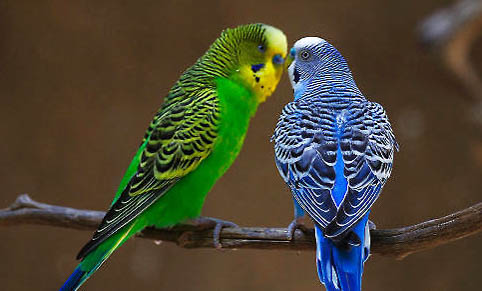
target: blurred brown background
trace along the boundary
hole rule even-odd
[[[452,1],[246,1],[101,1],[4,1],[0,2],[0,133],[0,180],[2,187],[0,208],[7,207],[19,193],[28,193],[37,201],[89,209],[105,210],[150,120],[166,93],[181,73],[201,55],[224,28],[252,22],[264,22],[284,29],[291,44],[303,36],[321,36],[332,42],[348,60],[361,90],[372,100],[383,103],[390,117],[402,151],[397,155],[393,175],[372,212],[372,219],[379,228],[402,226],[441,216],[466,207],[480,200],[481,172],[480,128],[468,116],[467,92],[435,56],[426,53],[416,41],[415,29],[418,23],[436,9]],[[170,244],[155,245],[152,241],[133,239],[121,248],[85,285],[86,290],[319,290],[313,252],[185,250]],[[291,198],[274,165],[272,145],[269,140],[282,107],[293,95],[285,76],[277,91],[260,109],[252,123],[241,156],[208,195],[203,214],[230,220],[244,226],[286,226],[292,219]],[[0,285],[2,290],[57,290],[76,265],[75,255],[92,233],[42,226],[21,226],[0,229]],[[363,290],[481,290],[482,241],[480,234],[412,256],[400,261],[375,255],[366,264]],[[479,38],[472,50],[472,59],[478,68],[482,68],[482,42]]]

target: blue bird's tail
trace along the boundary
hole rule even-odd
[[[363,265],[369,255],[370,241],[368,227],[368,212],[355,226],[352,230],[360,239],[361,243],[357,246],[343,247],[337,246],[331,239],[324,237],[321,229],[315,224],[315,232],[317,245],[316,258],[318,275],[320,280],[325,286],[327,291],[360,291],[362,281]]]

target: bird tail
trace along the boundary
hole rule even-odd
[[[121,246],[127,239],[137,232],[135,226],[135,222],[125,228],[125,230],[113,235],[85,256],[67,280],[62,286],[59,291],[76,291],[94,272],[98,270],[101,266],[117,248]]]
[[[355,226],[352,230],[360,239],[359,244],[355,246],[351,245],[341,245],[324,236],[320,227],[315,224],[315,232],[317,245],[316,258],[318,275],[321,282],[324,284],[327,291],[360,291],[362,281],[363,265],[369,255],[370,241],[368,227],[368,212]]]
[[[86,279],[87,278],[83,279],[86,272],[82,271],[79,265],[69,277],[65,283],[64,283],[60,289],[60,291],[64,291],[77,290],[78,288]]]

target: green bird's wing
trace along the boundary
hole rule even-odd
[[[200,89],[188,93],[178,85],[172,89],[163,106],[154,118],[147,131],[140,149],[141,153],[137,170],[132,176],[120,195],[111,206],[91,240],[82,248],[77,257],[83,258],[100,244],[130,222],[162,196],[180,179],[195,169],[212,151],[214,142],[217,136],[218,121],[219,115],[218,100],[215,89]]]

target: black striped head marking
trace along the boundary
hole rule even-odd
[[[359,93],[354,82],[348,66],[345,60],[335,47],[322,38],[316,37],[306,37],[297,41],[290,51],[290,58],[293,60],[288,68],[288,72],[291,83],[295,93],[295,98],[299,98],[308,90],[314,87],[329,91],[332,93],[337,91],[340,87],[351,89],[356,93]]]

